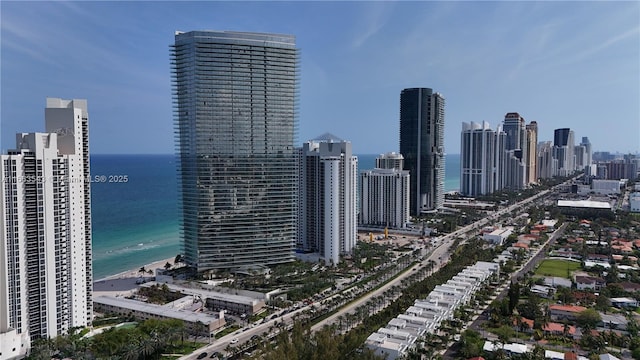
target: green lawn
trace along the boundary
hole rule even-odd
[[[535,273],[536,275],[547,276],[553,276],[566,278],[570,279],[570,273],[580,268],[580,263],[571,261],[551,259],[547,259],[542,262],[536,270]]]

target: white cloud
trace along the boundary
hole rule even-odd
[[[355,34],[352,43],[352,48],[359,48],[382,29],[389,19],[391,15],[394,6],[393,2],[381,1],[375,1],[377,2],[366,3],[369,5],[364,13],[360,18],[363,23],[356,25],[356,29],[361,30],[361,31]]]

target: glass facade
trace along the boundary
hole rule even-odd
[[[230,269],[287,262],[292,260],[296,234],[297,194],[297,170],[296,151],[294,147],[297,128],[298,54],[293,36],[270,34],[206,31],[176,33],[172,54],[173,62],[174,119],[179,168],[178,173],[181,198],[183,251],[186,261],[200,271],[212,269]]]
[[[401,91],[400,108],[400,152],[404,157],[404,169],[410,172],[410,214],[416,216],[425,211],[433,210],[444,205],[444,173],[445,169],[444,136],[444,99],[441,94],[433,92],[430,88],[412,88]]]

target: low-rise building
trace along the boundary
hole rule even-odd
[[[600,312],[601,321],[597,325],[598,327],[606,329],[617,330],[626,330],[628,321],[624,315],[618,314],[608,314]]]
[[[606,281],[603,279],[598,277],[584,276],[576,276],[575,279],[577,286],[577,290],[587,290],[598,291],[606,286]]]
[[[576,337],[577,332],[576,331],[576,326],[566,324],[551,322],[544,325],[543,329],[544,333],[552,335],[568,336],[573,338]]]
[[[511,235],[514,229],[513,227],[505,227],[503,228],[499,228],[489,233],[485,233],[483,236],[484,240],[491,242],[497,245],[502,245],[507,238]]]
[[[377,355],[386,356],[387,359],[392,360],[405,355],[413,347],[416,340],[428,333],[435,333],[439,327],[442,321],[452,319],[455,309],[468,301],[481,284],[489,279],[491,275],[498,273],[499,269],[499,263],[480,262],[466,268],[444,284],[436,286],[426,299],[418,299],[404,313],[393,319],[385,326],[369,336],[365,342],[366,346],[372,349]]]
[[[639,306],[638,302],[639,301],[632,298],[626,297],[618,297],[614,298],[610,298],[611,303],[613,307],[632,309],[636,308]]]
[[[587,308],[581,306],[553,304],[549,306],[549,310],[551,319],[555,321],[567,319],[572,321],[576,320],[578,314],[587,309]]]
[[[564,287],[571,288],[572,284],[571,280],[565,278],[559,277],[545,277],[544,280],[544,285],[549,286],[557,289],[559,287]]]
[[[237,294],[230,293],[211,290],[211,289],[187,287],[175,284],[170,283],[166,284],[171,291],[178,292],[198,298],[202,299],[208,308],[215,311],[225,310],[237,314],[253,315],[259,312],[265,307],[265,303],[264,299],[258,299],[254,297]],[[148,283],[142,286],[152,286],[154,283]]]
[[[209,314],[201,311],[196,312],[172,307],[173,306],[152,304],[130,299],[119,297],[101,296],[93,299],[95,311],[107,314],[114,314],[124,316],[132,316],[139,320],[156,319],[178,319],[184,321],[185,329],[190,333],[195,334],[210,333],[220,328],[226,324],[223,312],[213,314]]]

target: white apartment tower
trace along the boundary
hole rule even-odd
[[[357,157],[352,155],[351,143],[338,138],[330,134],[324,134],[316,139],[306,142],[301,149],[300,160],[300,172],[299,225],[297,246],[302,251],[319,253],[322,259],[328,264],[334,265],[338,264],[340,255],[352,253],[357,237],[357,211],[356,207],[357,183]]]
[[[410,185],[409,170],[403,170],[403,156],[394,152],[381,155],[376,159],[376,169],[365,171],[360,174],[360,223],[364,225],[373,225],[399,229],[405,227],[409,221],[410,209],[410,202],[409,191]]]
[[[504,145],[504,133],[501,134],[500,128],[497,132],[490,128],[487,122],[478,123],[472,122],[468,123],[462,122],[461,145],[461,181],[460,190],[461,194],[469,196],[475,196],[488,194],[501,189],[500,185],[504,182],[500,179],[503,160],[505,154]]]
[[[0,167],[3,180],[0,191],[3,200],[0,206],[0,316],[0,358],[10,358],[29,346],[28,339],[49,338],[65,333],[69,328],[87,326],[92,318],[92,274],[90,197],[87,100],[48,98],[45,113],[45,133],[22,133],[16,135],[16,148],[1,156]],[[19,338],[22,342],[19,347],[14,346]]]

